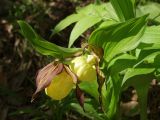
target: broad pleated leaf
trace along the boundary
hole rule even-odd
[[[108,66],[110,75],[111,76],[111,80],[107,85],[107,88],[111,81],[112,83],[113,85],[110,89],[112,88],[112,91],[108,90],[110,91],[112,96],[111,97],[110,104],[108,106],[107,114],[111,120],[112,118],[113,120],[112,116],[113,118],[115,114],[117,109],[119,98],[119,97],[121,90],[121,86],[122,80],[120,76],[121,75],[122,77],[125,73],[125,72],[128,68],[132,68],[132,67],[135,63],[136,59],[137,58],[128,54],[123,54],[115,58],[110,62]],[[107,98],[110,96],[106,96]]]
[[[110,0],[110,1],[116,12],[120,20],[121,22],[122,20],[122,22],[130,19],[135,17],[135,7],[134,9],[135,5],[135,0]]]
[[[92,33],[90,38],[89,39],[89,43],[103,48],[104,50],[104,57],[107,62],[109,62],[112,58],[118,54],[123,53],[125,52],[136,48],[140,42],[140,38],[143,34],[144,32],[144,28],[146,21],[146,17],[148,16],[143,16],[143,17],[132,19],[123,23],[116,24],[109,26],[101,28],[100,28],[96,30]]]
[[[134,56],[127,54],[123,54],[119,56],[118,56],[112,60],[111,61],[108,65],[108,69],[110,69],[115,72],[115,73],[120,72],[124,70],[125,70],[125,69],[130,67],[131,68],[135,63],[137,58]]]
[[[79,36],[89,28],[100,22],[100,21],[104,19],[105,20],[109,19],[118,20],[118,19],[113,8],[110,3],[106,4],[105,3],[101,4],[98,5],[94,4],[89,5],[85,8],[84,9],[80,9],[78,12],[78,14],[83,14],[84,16],[78,21],[77,22],[72,30],[69,40],[69,45],[67,46],[71,47],[72,45]]]
[[[149,26],[151,27],[146,27],[146,29],[143,35],[140,39],[141,40],[141,44],[138,46],[138,48],[144,51],[144,52],[148,50],[148,51],[152,52],[152,53],[157,51],[158,52],[160,48],[160,26]],[[148,53],[146,54],[140,54],[144,56],[147,55],[145,56],[149,55]]]
[[[65,48],[55,45],[57,44],[51,43],[45,40],[39,36],[37,34],[32,28],[30,25],[23,21],[18,21],[19,24],[22,32],[23,36],[29,40],[35,49],[39,52],[44,55],[48,55],[58,58],[63,58],[72,56],[76,53],[80,51],[82,50],[78,48]]]
[[[80,88],[87,93],[93,97],[98,101],[99,94],[98,91],[98,84],[96,80],[91,82],[84,81],[86,82],[81,82],[79,85]]]
[[[140,75],[146,75],[151,73],[156,69],[154,68],[132,68],[128,69],[123,79],[123,81],[121,85],[122,87],[124,85],[126,81],[133,77]],[[136,82],[136,81],[135,80],[135,82]]]
[[[134,67],[136,67],[140,65],[142,63],[150,64],[150,67],[152,63],[153,64],[156,57],[157,56],[160,54],[160,50],[155,50],[151,49],[153,50],[142,50],[139,55],[137,61],[135,63]]]
[[[76,23],[71,33],[69,40],[69,45],[67,46],[71,47],[72,45],[79,36],[89,28],[93,26],[97,23],[98,23],[102,20],[111,20],[118,21],[118,18],[111,4],[109,3],[104,3],[100,4],[89,4],[89,5],[82,8],[77,9],[75,14],[72,14],[67,17],[60,22],[52,31],[53,31],[51,36],[52,36],[57,33],[61,31],[73,23]]]
[[[155,77],[154,78],[153,73],[155,69],[153,68],[137,68],[133,69],[128,69],[128,70],[125,75],[123,80],[123,84],[122,85],[133,86],[136,90],[138,95],[138,99],[140,107],[140,119],[143,120],[147,120],[147,100],[148,92],[150,84],[150,83]]]
[[[160,49],[160,44],[156,43],[156,44],[151,43],[151,44],[140,43],[138,47],[137,46],[138,49],[149,50],[156,49]]]
[[[93,4],[90,4],[90,5],[80,8],[75,11],[77,12],[68,16],[58,23],[52,31],[52,35],[50,36],[52,36],[57,33],[61,31],[73,23],[74,23],[82,19],[86,16],[88,16],[91,12],[93,8]]]
[[[93,102],[89,99],[90,100],[86,100],[88,101],[84,103],[84,105],[85,113],[83,110],[80,106],[79,104],[75,103],[71,103],[71,108],[78,112],[79,113],[83,116],[84,116],[92,120],[92,119],[95,120],[93,119],[98,120],[109,120],[103,117],[102,118],[102,114],[98,113],[97,108],[97,107],[99,107],[94,104],[93,106]]]
[[[156,26],[146,27],[146,29],[143,36],[140,38],[142,42],[142,43],[151,44],[160,44],[160,25],[158,26]]]
[[[69,41],[69,47],[71,47],[77,38],[84,32],[89,28],[96,24],[97,23],[101,21],[101,18],[99,17],[88,16],[84,18],[77,22],[73,29],[72,30]]]
[[[139,6],[138,5],[136,10],[137,16],[142,16],[149,13],[149,17],[150,19],[154,19],[156,21],[160,23],[160,4],[158,3],[152,2],[148,2],[147,4]]]
[[[97,109],[98,105],[95,109],[93,104],[90,100],[88,103],[84,103],[84,107],[85,111],[85,113],[81,107],[79,107],[81,106],[75,103],[71,103],[71,107],[76,111],[82,115],[90,119],[101,120],[109,120],[104,118],[105,117],[100,117],[103,116],[99,114],[101,113],[98,113]]]
[[[110,2],[106,3],[96,4],[90,4],[82,9],[82,8],[77,10],[78,15],[79,14],[83,14],[85,16],[83,17],[88,16],[94,16],[101,17],[103,19],[112,19],[118,21],[118,16],[117,16],[115,11]]]
[[[50,36],[52,36],[57,33],[61,31],[73,23],[74,23],[81,19],[82,17],[83,19],[83,15],[81,14],[72,14],[66,17],[66,18],[61,21],[60,20],[60,24],[59,22],[52,31],[52,35]]]
[[[110,2],[109,2],[105,4],[103,4],[107,7],[103,10],[105,10],[104,15],[103,15],[105,19],[108,19],[113,20],[118,22],[119,20],[119,19],[115,11],[115,10]]]

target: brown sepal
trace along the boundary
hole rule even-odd
[[[43,68],[39,70],[36,78],[36,84],[37,88],[35,92],[32,97],[31,101],[32,103],[35,98],[37,93],[44,89],[48,86],[49,86],[54,77],[58,74],[62,72],[63,68],[63,64],[61,63],[53,63],[53,62],[49,64]]]
[[[103,73],[100,69],[99,66],[96,66],[97,77],[98,87],[99,97],[99,101],[102,108],[102,92],[101,94],[102,90],[102,87],[105,81],[105,77]]]
[[[84,112],[85,112],[84,105],[84,99],[85,101],[84,93],[79,87],[77,83],[76,86],[76,96],[78,101]]]

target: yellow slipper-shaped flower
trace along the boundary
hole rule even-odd
[[[74,85],[74,83],[72,78],[64,69],[61,73],[54,77],[49,86],[46,88],[45,89],[46,94],[52,98],[52,99],[56,100],[60,100],[67,96],[70,92],[72,89]]]
[[[32,97],[32,102],[34,99],[36,94],[42,90],[45,89],[46,94],[52,98],[52,99],[56,100],[60,100],[67,96],[72,89],[73,87],[77,82],[77,78],[75,74],[67,67],[69,66],[64,65],[61,63],[51,63],[49,64],[40,70],[39,71],[37,75],[36,81],[37,89],[35,93],[34,93]]]

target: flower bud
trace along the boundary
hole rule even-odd
[[[80,81],[90,81],[95,80],[97,79],[96,74],[95,63],[96,65],[96,60],[95,56],[91,55],[86,55],[88,56],[80,56],[75,58],[71,61],[70,68],[77,76]]]

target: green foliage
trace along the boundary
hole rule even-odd
[[[122,1],[116,0],[110,0],[110,1],[112,4],[120,20],[121,22],[122,20],[122,22],[130,19],[135,17],[135,0],[120,0]]]
[[[83,115],[84,116],[85,116],[90,119],[103,120],[108,120],[103,116],[104,115],[97,112],[97,108],[95,108],[99,106],[95,106],[93,105],[94,103],[90,100],[89,100],[85,102],[84,107],[85,105],[85,110],[86,112],[83,111],[79,105],[75,103],[71,103],[71,107],[76,111]]]
[[[56,26],[55,27],[52,31],[53,31],[52,35],[53,35],[59,32],[71,24],[76,22],[76,23],[72,31],[69,39],[69,43],[68,47],[71,47],[77,38],[84,32],[89,28],[102,21],[107,19],[111,19],[116,20],[118,19],[115,13],[113,7],[109,4],[111,3],[106,3],[108,4],[91,4],[83,8],[81,8],[77,9],[76,14],[73,14],[67,17],[63,20]],[[107,12],[110,11],[112,12]]]
[[[148,2],[144,5],[138,5],[136,11],[137,16],[141,16],[145,14],[148,14],[149,12],[149,19],[153,20],[159,23],[160,23],[160,4],[159,4],[152,2]]]
[[[103,57],[100,62],[100,66],[99,66],[105,75],[105,81],[100,90],[99,87],[101,84],[96,83],[91,85],[87,83],[80,84],[80,88],[91,96],[95,98],[94,102],[101,102],[101,105],[103,112],[100,112],[94,107],[92,102],[87,102],[85,105],[86,113],[82,111],[82,110],[75,102],[70,105],[78,111],[78,112],[91,119],[92,119],[91,115],[92,116],[99,120],[107,119],[112,120],[118,120],[119,112],[120,96],[123,90],[128,87],[132,86],[136,89],[138,96],[139,101],[140,111],[141,120],[147,120],[147,95],[151,80],[158,78],[160,66],[159,61],[160,57],[160,25],[154,26],[147,26],[149,20],[157,20],[159,23],[159,19],[155,19],[158,14],[158,7],[152,11],[152,7],[150,5],[149,18],[146,11],[141,10],[148,7],[146,6],[138,6],[137,13],[139,14],[135,14],[135,0],[123,0],[120,2],[117,0],[111,0],[111,4],[109,3],[91,4],[85,7],[79,9],[73,14],[69,16],[60,22],[53,30],[53,34],[58,33],[65,28],[73,23],[77,22],[76,23],[71,33],[68,46],[71,47],[77,38],[90,27],[95,26],[95,28],[88,40],[89,45],[92,45],[103,49],[104,53]],[[26,23],[22,21],[18,21],[21,28],[23,35],[30,41],[37,51],[45,55],[50,55],[57,58],[65,58],[71,56],[77,52],[82,50],[77,48],[63,48],[52,43],[46,41],[39,37],[31,27]],[[100,101],[99,97],[102,97],[101,101]],[[160,4],[156,4],[157,7]]]
[[[89,43],[103,48],[105,52],[104,55],[104,59],[108,62],[116,55],[133,49],[136,48],[140,41],[139,40],[140,37],[142,36],[145,23],[146,16],[140,18],[136,18],[125,22],[123,23],[115,24],[105,27],[95,30],[92,34],[89,40]],[[125,43],[125,47],[124,45]]]
[[[69,48],[71,49],[61,47],[56,45],[53,43],[51,43],[45,40],[39,36],[38,35],[31,27],[31,26],[26,23],[27,22],[22,21],[18,21],[19,24],[21,28],[22,35],[25,37],[31,42],[33,46],[36,50],[44,55],[48,55],[52,56],[56,58],[60,58],[61,59],[66,57],[70,57],[76,53],[76,52],[80,52],[81,50],[82,49],[74,48]]]

